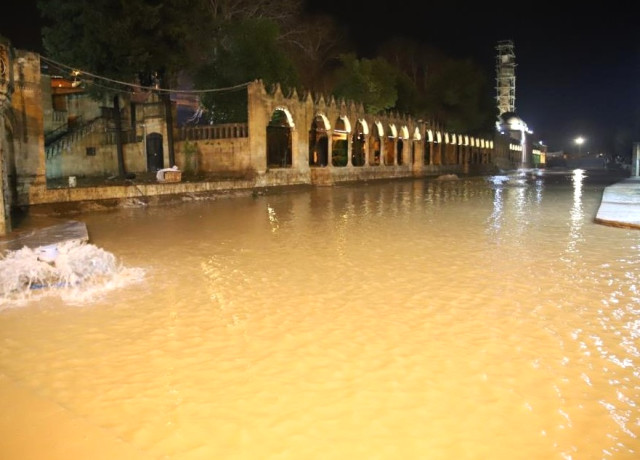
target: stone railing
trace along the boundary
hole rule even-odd
[[[232,124],[225,124],[190,127],[182,127],[178,129],[176,141],[195,140],[224,139],[235,138],[243,138],[248,137],[248,123],[234,123]]]
[[[72,130],[65,133],[60,137],[50,142],[45,148],[46,158],[51,158],[60,154],[65,150],[69,150],[75,142],[84,137],[95,130],[102,118],[96,118]]]

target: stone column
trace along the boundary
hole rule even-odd
[[[333,129],[331,129],[327,131],[327,167],[329,168],[333,168],[332,150],[333,142]]]
[[[0,37],[0,235],[6,235],[11,229],[11,215],[10,211],[11,207],[8,176],[8,159],[7,144],[5,128],[5,111],[10,110],[11,96],[13,89],[13,82],[10,58],[10,43]]]

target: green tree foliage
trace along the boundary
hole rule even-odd
[[[471,133],[491,132],[496,115],[489,79],[470,61],[448,59],[432,47],[406,39],[396,39],[381,47],[376,58],[366,59],[347,52],[352,48],[342,32],[329,17],[303,17],[303,0],[95,0],[89,4],[84,0],[40,0],[38,4],[43,16],[51,26],[43,30],[43,41],[47,56],[60,62],[107,77],[134,82],[137,77],[160,73],[162,87],[173,87],[179,73],[186,72],[192,76],[197,89],[233,87],[260,78],[267,84],[279,83],[285,88],[304,84],[303,88],[324,92],[362,103],[369,114],[392,109],[421,118],[437,118],[448,130]],[[202,100],[210,115],[210,121],[217,123],[246,120],[246,93],[239,91],[206,93]]]
[[[342,66],[337,72],[337,83],[333,93],[337,96],[349,100],[362,102],[366,112],[371,113],[377,113],[392,108],[396,103],[398,94],[396,88],[397,70],[382,58],[370,59],[357,59],[356,54],[345,54],[341,56]]]
[[[482,71],[469,60],[448,60],[428,79],[425,94],[426,110],[434,115],[436,119],[444,121],[447,129],[456,132],[464,132],[472,134],[492,132],[497,116],[497,109],[491,97],[489,82]]]
[[[470,60],[460,60],[448,58],[437,49],[404,38],[390,40],[380,48],[379,54],[389,61],[400,73],[397,81],[398,97],[395,109],[419,117],[435,119],[452,131],[474,134],[492,133],[497,115],[492,90],[487,75]]]
[[[204,29],[203,21],[206,17],[206,0],[169,0],[165,1],[141,0],[95,0],[89,4],[83,0],[40,0],[38,6],[42,15],[52,25],[43,29],[43,44],[47,56],[62,63],[104,76],[133,82],[137,76],[158,72],[167,80],[165,86],[190,62],[190,46],[197,41],[197,32]]]
[[[197,72],[195,80],[197,88],[227,88],[261,78],[266,85],[279,83],[284,87],[296,87],[298,80],[296,70],[293,64],[278,45],[279,29],[273,20],[258,18],[228,22],[222,29],[218,45],[212,48],[213,54]],[[209,109],[210,121],[217,123],[247,121],[246,91],[236,91],[234,92],[218,92],[206,93],[202,100],[203,105]]]

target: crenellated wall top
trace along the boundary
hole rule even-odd
[[[290,126],[296,129],[307,129],[311,126],[314,119],[321,118],[325,130],[334,129],[340,123],[345,123],[346,131],[350,132],[361,124],[365,126],[365,130],[373,129],[380,136],[389,135],[393,137],[421,139],[424,131],[425,139],[430,142],[486,148],[491,142],[483,139],[475,139],[465,134],[448,132],[441,126],[432,120],[416,120],[407,114],[391,111],[379,114],[370,114],[365,112],[363,104],[357,102],[320,93],[314,94],[308,90],[300,93],[296,88],[284,91],[279,83],[266,88],[262,80],[256,80],[249,84],[248,91],[260,96],[260,104],[266,116],[271,117],[276,110],[285,112]]]

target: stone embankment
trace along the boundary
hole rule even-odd
[[[603,193],[602,201],[596,216],[595,221],[601,224],[619,227],[640,229],[640,176],[635,176],[621,181],[606,187]]]

